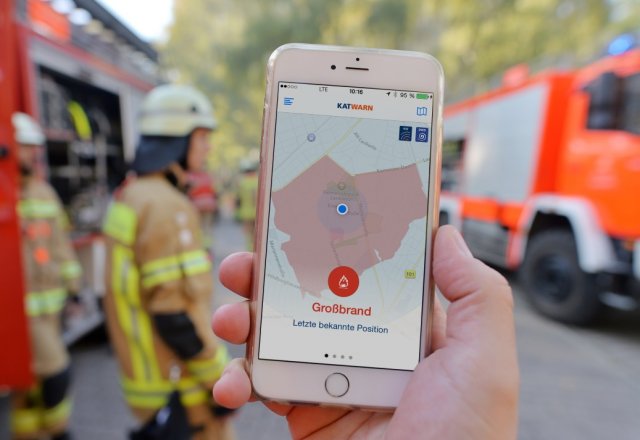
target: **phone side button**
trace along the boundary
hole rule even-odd
[[[349,382],[348,378],[344,375],[340,373],[333,373],[326,378],[325,383],[325,388],[328,394],[334,397],[342,397],[348,392],[349,388]]]

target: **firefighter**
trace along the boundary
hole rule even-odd
[[[133,164],[136,177],[118,190],[107,215],[103,229],[107,238],[108,260],[105,308],[112,342],[120,364],[122,389],[126,400],[137,418],[146,426],[158,419],[153,417],[167,402],[171,393],[179,390],[194,439],[227,439],[233,437],[232,429],[224,410],[212,401],[211,386],[217,381],[228,361],[227,349],[214,338],[209,326],[212,297],[212,269],[210,260],[202,245],[198,213],[186,195],[187,171],[199,171],[210,147],[209,138],[216,125],[211,106],[201,93],[189,86],[163,85],[151,91],[143,102],[140,119],[141,136]]]
[[[258,177],[258,163],[249,159],[243,159],[240,164],[240,169],[241,173],[238,184],[236,203],[236,217],[242,224],[245,237],[246,248],[249,252],[253,250],[257,201]]]
[[[26,306],[30,333],[33,370],[36,382],[32,389],[12,392],[11,430],[14,439],[36,439],[44,435],[54,439],[70,439],[67,429],[72,403],[69,398],[70,368],[69,356],[62,338],[61,325],[61,314],[68,299],[77,295],[80,285],[81,269],[65,230],[67,220],[59,199],[51,186],[35,175],[41,149],[45,139],[42,130],[32,117],[23,113],[15,113],[12,118],[18,150],[20,173],[20,199],[18,207],[22,237],[22,255],[25,274]]]

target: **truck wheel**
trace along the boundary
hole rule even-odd
[[[521,279],[524,290],[532,306],[545,316],[566,323],[584,325],[593,321],[602,309],[602,305],[598,297],[598,291],[595,280],[595,275],[583,272],[579,265],[575,241],[572,232],[567,230],[550,230],[536,235],[530,240],[521,270]]]

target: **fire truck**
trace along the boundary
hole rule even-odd
[[[529,77],[526,66],[518,66],[506,72],[500,87],[487,93],[448,106],[444,113],[443,171],[440,222],[453,224],[461,230],[475,256],[495,266],[517,271],[523,289],[534,308],[548,317],[571,324],[587,324],[597,318],[605,305],[623,309],[637,308],[640,287],[640,50],[631,48],[574,70],[561,71],[549,70]]]
[[[99,232],[102,218],[112,191],[125,178],[127,165],[133,158],[137,135],[135,121],[144,95],[161,81],[157,52],[94,0],[76,0],[65,2],[52,2],[40,0],[1,0],[0,5],[0,185],[0,260],[2,279],[0,286],[0,343],[3,348],[0,358],[0,386],[23,386],[29,382],[29,359],[24,304],[18,222],[15,206],[18,195],[18,177],[11,114],[16,111],[27,112],[39,120],[47,138],[41,173],[56,189],[62,200],[70,221],[72,238],[83,267],[82,312],[65,321],[65,339],[69,344],[104,321],[98,301],[104,290],[104,247]]]

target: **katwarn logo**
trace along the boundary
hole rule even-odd
[[[373,111],[374,109],[374,105],[362,104],[340,103],[337,103],[337,108],[340,109],[358,110],[367,111]]]

